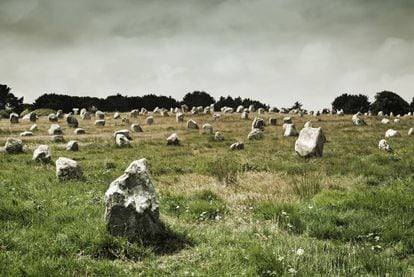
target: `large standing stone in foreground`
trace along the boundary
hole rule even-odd
[[[386,140],[385,139],[381,139],[378,146],[379,149],[387,152],[393,152],[392,148],[390,146]]]
[[[50,128],[48,130],[49,135],[62,135],[63,133],[62,129],[61,128],[58,124],[52,124]]]
[[[49,162],[51,159],[51,154],[49,150],[49,146],[45,145],[39,145],[34,151],[33,156],[33,160],[38,161],[45,163]]]
[[[57,178],[61,181],[73,179],[81,179],[83,176],[82,171],[77,162],[68,158],[63,157],[59,157],[56,161],[56,174]]]
[[[24,152],[23,151],[23,144],[21,140],[13,138],[8,138],[6,141],[5,147],[5,151],[10,154],[15,154]]]
[[[252,123],[252,124],[251,128],[254,129],[259,129],[263,131],[265,126],[265,123],[263,119],[256,117],[255,117]]]
[[[388,129],[385,134],[386,139],[387,138],[392,137],[401,137],[401,134],[397,131],[392,129]]]
[[[74,115],[71,115],[67,116],[66,120],[69,127],[72,128],[78,128],[78,121]]]
[[[180,143],[178,136],[176,133],[174,133],[170,135],[167,139],[167,145],[179,145]]]
[[[298,138],[295,144],[295,150],[300,156],[305,157],[321,157],[323,153],[324,142],[326,141],[324,134],[321,128],[306,127],[301,130]]]
[[[146,159],[141,159],[132,162],[126,170],[124,174],[112,182],[105,194],[105,201],[106,207],[105,216],[108,232],[113,235],[126,237],[129,241],[134,242],[142,241],[146,242],[155,240],[165,234],[165,228],[159,218],[159,206],[151,179],[147,167],[147,163]]]
[[[193,120],[191,119],[187,121],[187,128],[190,129],[199,129],[199,128],[198,124]]]

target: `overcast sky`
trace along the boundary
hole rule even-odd
[[[25,96],[25,102],[31,102],[43,93],[65,93],[73,95],[107,96],[118,92],[128,96],[152,93],[172,96],[179,99],[190,91],[205,90],[215,97],[230,95],[257,99],[278,107],[290,106],[296,101],[302,102],[307,109],[329,107],[334,98],[342,93],[360,93],[368,95],[372,99],[377,91],[392,90],[410,102],[414,94],[414,1],[408,0],[241,0],[151,0],[146,1],[126,0],[115,1],[111,0],[0,0],[0,83],[7,84],[17,96]]]

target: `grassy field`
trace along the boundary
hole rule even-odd
[[[64,143],[52,144],[46,130],[51,126],[45,117],[38,120],[39,131],[32,137],[23,138],[26,152],[16,155],[0,152],[0,274],[4,276],[171,276],[414,276],[414,137],[407,137],[408,128],[414,127],[414,118],[401,118],[401,122],[382,125],[377,117],[367,118],[367,126],[353,126],[350,116],[293,117],[293,121],[299,129],[310,119],[315,127],[322,127],[327,137],[323,158],[303,159],[294,152],[295,138],[283,138],[281,123],[283,114],[269,114],[261,115],[266,121],[271,116],[278,118],[278,126],[266,126],[264,140],[247,141],[252,120],[241,120],[239,114],[224,115],[216,122],[211,115],[186,115],[186,120],[192,118],[200,124],[211,123],[215,130],[223,133],[226,139],[221,142],[214,141],[211,135],[203,135],[197,130],[187,130],[184,123],[175,123],[175,116],[165,117],[155,116],[155,125],[145,126],[145,117],[140,116],[130,122],[143,124],[144,133],[133,133],[132,148],[117,148],[112,137],[114,130],[129,128],[108,116],[106,128],[95,127],[92,121],[80,121],[80,126],[86,129],[87,135],[75,136],[64,120],[60,121],[66,140],[77,139],[80,143],[80,152],[66,152]],[[161,217],[171,231],[171,240],[150,246],[129,243],[123,238],[110,236],[105,228],[103,195],[112,181],[119,176],[132,161],[141,158],[148,159],[160,206]],[[85,180],[59,183],[56,178],[54,163],[42,165],[32,161],[33,149],[40,143],[50,144],[53,161],[60,157],[76,159],[83,169]],[[31,125],[28,121],[13,125],[3,119],[0,123],[0,142],[3,146],[7,137],[17,136]],[[378,150],[378,142],[389,127],[399,130],[403,137],[387,139],[395,151],[392,155]],[[166,146],[166,138],[173,132],[177,132],[181,140],[181,146]],[[240,140],[245,142],[245,150],[231,152],[228,145]]]

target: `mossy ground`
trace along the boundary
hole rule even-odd
[[[145,117],[140,116],[130,122],[143,124],[144,133],[133,133],[132,148],[119,148],[114,145],[113,131],[130,127],[108,116],[106,128],[95,127],[92,121],[80,121],[80,126],[86,129],[87,135],[75,136],[64,120],[59,123],[63,128],[66,140],[77,139],[80,143],[80,152],[67,152],[62,144],[51,143],[47,131],[50,124],[44,116],[37,123],[39,128],[34,137],[23,138],[26,153],[16,155],[0,154],[0,274],[7,276],[19,275],[40,276],[68,275],[109,276],[242,276],[281,276],[295,274],[299,276],[386,276],[414,276],[414,138],[406,136],[408,129],[414,125],[413,118],[402,118],[399,124],[382,125],[377,117],[367,118],[368,126],[353,126],[350,116],[293,117],[294,122],[300,129],[306,120],[312,120],[314,126],[322,127],[327,137],[323,158],[303,159],[294,152],[295,138],[282,137],[282,114],[259,115],[266,120],[271,116],[278,118],[278,126],[266,126],[264,140],[247,141],[251,122],[240,119],[240,114],[224,115],[217,121],[210,115],[186,115],[186,119],[192,118],[200,124],[211,123],[215,130],[224,133],[225,141],[219,142],[213,140],[212,135],[203,135],[197,130],[187,130],[184,123],[175,123],[175,116],[165,117],[155,116],[155,125],[145,126]],[[124,238],[110,237],[105,228],[103,196],[111,181],[121,175],[130,162],[142,158],[148,159],[161,207],[161,217],[175,238],[162,244],[146,245],[128,243]],[[83,169],[85,180],[59,183],[56,178],[54,163],[42,165],[32,161],[33,150],[40,142],[51,145],[53,161],[62,156],[77,160]],[[16,136],[31,125],[28,121],[13,125],[3,119],[0,123],[0,144],[4,144],[7,137]],[[395,154],[378,151],[378,142],[389,127],[402,132],[402,137],[389,139]],[[166,138],[173,132],[177,132],[181,140],[181,146],[166,146]],[[231,152],[228,145],[240,140],[245,142],[245,150]]]

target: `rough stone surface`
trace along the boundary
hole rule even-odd
[[[198,124],[193,120],[191,119],[187,121],[187,125],[186,123],[188,129],[199,129],[199,128]]]
[[[140,159],[132,162],[122,175],[111,183],[105,194],[105,202],[106,206],[105,217],[108,231],[111,235],[126,237],[129,241],[134,242],[142,241],[146,242],[154,240],[165,234],[165,228],[159,217],[159,207],[153,183],[152,183],[145,159]]]
[[[119,133],[121,134],[117,134],[115,138],[115,143],[116,141],[117,146],[122,147],[128,147],[130,146],[130,142],[128,138],[123,134]]]
[[[359,112],[357,113],[352,116],[352,120],[353,124],[358,126],[365,125],[366,125],[366,124],[363,118],[361,113]]]
[[[43,162],[49,162],[51,159],[51,152],[50,154],[49,146],[45,145],[40,145],[34,150],[33,155],[33,160]]]
[[[233,143],[231,146],[230,144],[230,149],[233,150],[240,150],[244,149],[244,143],[242,142],[237,142]]]
[[[95,113],[95,117],[99,120],[104,120],[105,118],[105,114],[101,111],[96,111]]]
[[[104,119],[99,119],[95,121],[95,126],[100,127],[104,127],[106,122]]]
[[[79,135],[86,134],[86,131],[82,128],[77,128],[74,130],[74,134],[77,135]]]
[[[66,150],[71,151],[79,151],[79,145],[77,141],[76,140],[72,140],[68,142],[66,146]]]
[[[294,124],[284,123],[286,124],[283,124],[284,135],[285,137],[294,136],[298,136],[298,133],[296,129]]]
[[[154,120],[153,116],[150,116],[146,118],[146,123],[147,125],[151,125],[154,124]]]
[[[378,148],[381,150],[388,152],[393,152],[392,148],[390,146],[386,140],[385,139],[381,139],[379,142]]]
[[[115,139],[118,134],[123,134],[128,140],[132,140],[131,136],[130,138],[129,130],[125,129],[121,130],[119,130],[114,132],[114,137]]]
[[[389,124],[390,120],[386,118],[383,118],[381,121],[382,124]]]
[[[9,117],[10,123],[14,124],[19,123],[19,115],[15,113],[11,113]]]
[[[248,120],[249,118],[249,112],[247,111],[243,111],[241,114],[241,119]]]
[[[12,154],[22,153],[23,151],[23,144],[21,140],[13,138],[7,138],[5,145],[5,148],[4,148],[7,153]]]
[[[78,121],[74,115],[68,115],[66,119],[67,123],[70,128],[78,128],[79,123],[78,122]]]
[[[48,134],[51,135],[62,135],[63,133],[62,129],[61,128],[58,124],[52,124],[50,128],[48,130]]]
[[[408,136],[413,136],[414,134],[414,128],[410,128],[408,132]]]
[[[392,137],[401,137],[401,134],[397,131],[393,129],[388,129],[385,134],[386,139],[387,138]]]
[[[263,131],[265,127],[265,123],[263,119],[258,117],[255,117],[252,123],[252,124],[251,128],[254,129],[259,129]]]
[[[305,157],[322,157],[324,144],[326,140],[323,132],[321,128],[306,127],[301,130],[298,138],[295,143],[295,150],[300,156]]]
[[[263,131],[259,129],[252,129],[249,133],[247,137],[250,141],[251,140],[253,139],[258,140],[263,138]]]
[[[58,179],[58,180],[62,181],[74,179],[81,179],[83,176],[82,171],[80,167],[77,162],[68,158],[63,157],[59,157],[56,161],[56,175]]]
[[[211,124],[207,124],[207,123],[203,125],[202,128],[202,133],[205,134],[212,134],[213,132],[213,128]]]
[[[225,140],[224,139],[224,138],[223,134],[219,132],[215,132],[214,139],[214,140],[219,141]]]
[[[56,114],[52,114],[54,113],[48,115],[48,120],[51,122],[57,122],[58,120],[58,116],[57,118]]]
[[[139,115],[139,110],[137,109],[135,109],[130,112],[130,117],[133,118],[137,118]]]
[[[180,143],[178,135],[175,133],[171,134],[167,139],[167,145],[179,145]]]
[[[131,127],[130,127],[133,132],[143,132],[143,130],[139,124],[131,124]]]

